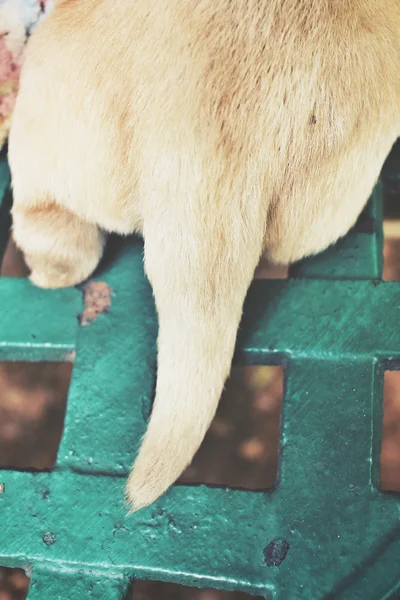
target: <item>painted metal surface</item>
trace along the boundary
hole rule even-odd
[[[124,480],[146,426],[155,382],[157,321],[151,290],[143,272],[143,248],[141,240],[113,241],[96,278],[112,289],[111,309],[86,327],[79,327],[78,319],[83,307],[81,290],[41,291],[24,280],[0,279],[0,360],[75,360],[64,431],[55,468],[50,473],[0,470],[0,565],[22,567],[32,573],[29,600],[54,600],[76,598],[122,600],[132,578],[156,579],[192,585],[245,591],[277,600],[316,599],[380,600],[398,595],[400,578],[400,496],[379,491],[379,460],[382,420],[383,369],[400,369],[400,283],[382,282],[382,226],[380,186],[349,236],[324,253],[293,267],[289,281],[254,281],[246,302],[235,359],[240,364],[284,364],[286,381],[281,433],[279,478],[273,490],[249,491],[200,486],[175,486],[151,507],[128,517],[122,501]],[[0,193],[4,199],[0,213],[1,251],[4,247],[9,224],[7,213],[9,175],[4,160],[0,164]]]

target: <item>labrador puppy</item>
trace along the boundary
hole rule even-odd
[[[262,253],[277,263],[289,263],[321,251],[349,230],[362,210],[379,175],[384,160],[400,132],[400,1],[392,0],[58,0],[53,13],[37,29],[29,42],[8,144],[14,194],[13,233],[31,271],[31,280],[40,287],[53,288],[76,285],[90,276],[100,260],[108,232],[143,235],[145,246],[145,269],[153,289],[159,318],[158,373],[155,401],[149,425],[125,489],[132,511],[151,504],[176,480],[195,454],[213,417],[230,367],[245,296]]]

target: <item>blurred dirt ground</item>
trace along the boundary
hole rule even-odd
[[[280,367],[234,368],[211,427],[193,462],[180,479],[184,482],[201,482],[244,487],[249,489],[269,487],[273,484],[277,468],[279,427],[283,382],[283,373]],[[68,388],[72,367],[66,363],[0,363],[0,466],[25,468],[29,467],[48,468],[54,464],[62,430]],[[386,373],[385,390],[381,476],[383,489],[400,490],[400,373]],[[246,594],[201,590],[168,584],[138,581],[134,583],[128,596],[132,600],[244,600],[251,597]],[[30,581],[22,570],[0,568],[0,600],[25,600]],[[385,243],[385,280],[400,280],[400,239],[387,239]],[[11,243],[2,264],[2,276],[26,276],[26,269],[21,258]],[[286,277],[286,270],[263,263],[256,274],[260,277]]]

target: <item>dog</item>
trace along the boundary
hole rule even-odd
[[[25,256],[34,283],[45,288],[73,286],[88,278],[99,263],[108,233],[139,234],[144,238],[146,272],[153,289],[159,321],[157,386],[151,418],[125,489],[132,511],[150,505],[178,478],[197,450],[214,415],[231,363],[245,296],[261,256],[286,264],[319,252],[343,236],[355,222],[370,195],[384,161],[400,132],[400,2],[394,0],[177,0],[66,0],[57,2],[54,12],[38,26],[29,41],[10,133],[9,152],[14,197],[13,237]]]

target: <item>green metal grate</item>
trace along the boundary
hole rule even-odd
[[[382,228],[380,184],[351,234],[325,253],[294,266],[289,281],[255,281],[247,297],[235,361],[247,365],[285,365],[285,393],[281,435],[279,482],[274,490],[255,492],[199,486],[176,486],[154,505],[127,518],[122,502],[125,477],[146,425],[155,381],[157,323],[151,290],[142,270],[142,241],[133,238],[124,243],[114,241],[98,279],[107,283],[113,291],[112,308],[88,327],[78,327],[78,316],[82,310],[82,296],[79,290],[45,291],[34,288],[27,280],[0,279],[0,360],[75,360],[63,437],[53,472],[0,471],[0,483],[5,485],[0,497],[0,565],[33,569],[29,600],[87,599],[121,600],[132,578],[164,580],[188,585],[240,590],[275,599],[321,599],[377,600],[400,597],[400,497],[379,491],[379,457],[381,441],[383,380],[384,369],[400,369],[400,283],[382,281]],[[0,249],[3,254],[9,227],[9,176],[5,156],[0,164]]]

